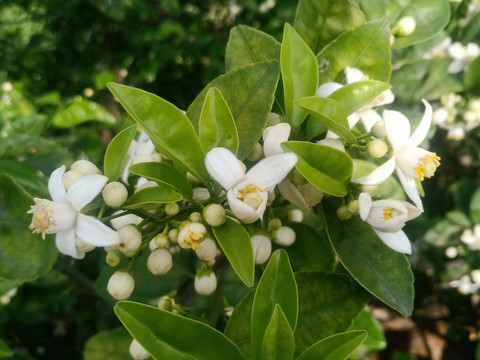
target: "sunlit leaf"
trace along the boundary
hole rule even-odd
[[[89,121],[94,120],[102,122],[111,123],[115,123],[115,118],[109,111],[99,104],[90,100],[79,98],[68,105],[55,115],[53,119],[53,125],[60,127],[70,127]]]

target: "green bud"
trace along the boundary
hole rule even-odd
[[[128,196],[128,192],[126,188],[122,183],[118,182],[109,182],[104,188],[102,192],[102,196],[107,206],[114,208],[118,208],[125,203]]]
[[[168,236],[162,233],[161,233],[157,235],[156,236],[154,239],[155,243],[159,248],[163,248],[167,247],[169,240]]]
[[[189,218],[188,219],[193,222],[200,222],[204,219],[202,219],[202,215],[198,212],[192,212],[189,216]]]
[[[203,210],[203,217],[205,220],[209,225],[214,227],[222,225],[226,220],[226,211],[224,207],[218,204],[212,204],[214,203],[207,205]]]
[[[352,215],[348,209],[349,208],[345,205],[341,205],[337,210],[337,217],[341,220],[345,220],[349,219]]]
[[[167,216],[173,216],[177,215],[180,209],[178,204],[176,203],[167,203],[165,206],[165,212]]]

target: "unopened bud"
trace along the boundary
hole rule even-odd
[[[348,209],[349,208],[345,205],[341,205],[337,210],[337,217],[341,220],[345,220],[349,219],[352,215]]]
[[[204,225],[200,223],[190,223],[181,229],[178,235],[178,244],[183,248],[191,248],[195,250],[200,247],[200,243],[205,239],[206,229]]]
[[[299,209],[293,209],[288,212],[288,217],[289,221],[294,222],[302,222],[303,220],[303,212]]]
[[[392,30],[394,33],[400,36],[406,36],[411,35],[414,31],[416,27],[416,22],[414,18],[409,16],[404,16],[396,23]]]
[[[204,219],[202,219],[202,215],[198,212],[193,212],[189,215],[188,219],[192,222],[200,222]]]
[[[367,147],[367,151],[369,155],[377,159],[382,157],[387,153],[388,149],[388,147],[385,141],[379,139],[375,139],[368,143]]]
[[[157,245],[154,238],[152,239],[151,239],[149,243],[149,247],[150,251],[153,251],[159,247]]]
[[[194,287],[197,293],[203,295],[209,295],[213,293],[216,289],[217,285],[217,280],[214,272],[212,272],[208,275],[206,275],[199,277],[198,273],[197,275],[196,275],[194,283]]]
[[[172,267],[173,263],[172,258],[170,252],[164,249],[156,249],[150,254],[147,260],[147,267],[150,272],[154,275],[162,275],[168,273]]]
[[[292,183],[295,185],[303,185],[308,183],[308,181],[295,167],[292,171]]]
[[[155,162],[161,162],[163,161],[163,157],[161,153],[155,151],[155,152],[152,153],[152,158],[153,158]]]
[[[271,113],[273,112],[269,113],[267,124],[269,127],[273,126],[282,122],[282,119],[280,115],[276,113]]]
[[[263,155],[263,150],[262,146],[258,143],[257,142],[247,157],[247,160],[252,161],[256,161],[260,159]]]
[[[215,241],[209,238],[205,238],[202,242],[199,248],[196,249],[196,254],[198,258],[205,261],[209,261],[215,258],[217,254],[217,247]]]
[[[102,196],[107,206],[113,208],[117,208],[124,204],[128,196],[128,192],[125,186],[122,183],[114,181],[116,182],[111,182],[107,184],[104,188],[102,192]]]
[[[200,203],[210,198],[210,194],[207,188],[198,187],[193,189],[193,194],[192,198],[195,202]]]
[[[262,235],[255,235],[251,237],[251,241],[254,255],[255,263],[258,264],[262,264],[266,262],[270,258],[272,247],[270,239],[266,236]]]
[[[68,190],[73,183],[77,180],[84,176],[84,174],[79,171],[75,170],[70,170],[66,172],[65,172],[62,178],[62,183],[66,190]]]
[[[373,196],[376,192],[378,188],[378,186],[376,185],[362,185],[361,190],[362,192],[366,192]]]
[[[278,218],[270,218],[268,222],[268,231],[275,231],[279,229],[282,225],[282,223],[280,219]]]
[[[145,360],[149,358],[150,356],[148,352],[134,339],[130,345],[129,350],[130,354],[134,360]]]
[[[372,135],[376,138],[381,139],[385,138],[386,135],[385,128],[383,120],[375,122],[371,129]]]
[[[177,215],[180,209],[178,204],[174,202],[170,203],[167,203],[165,206],[165,212],[167,216],[173,216]]]
[[[173,243],[177,243],[178,241],[178,237],[179,233],[178,229],[171,229],[168,233],[168,237],[169,241]]]
[[[110,251],[112,252],[108,252],[106,256],[106,262],[109,266],[114,267],[118,266],[122,258],[122,254],[120,252],[116,251]]]
[[[76,246],[79,251],[84,253],[89,252],[95,249],[95,246],[87,243],[78,238],[75,239],[76,242]]]
[[[189,172],[186,173],[187,180],[193,184],[199,184],[200,182],[200,180],[195,176]]]
[[[169,240],[167,235],[162,233],[160,233],[155,236],[154,240],[157,247],[163,248],[167,247],[168,243]]]
[[[142,236],[139,230],[134,225],[130,224],[122,227],[118,230],[118,234],[120,238],[120,242],[118,245],[119,250],[126,255],[129,255],[137,251],[140,247],[142,243]]]
[[[349,212],[353,215],[359,215],[359,200],[353,200],[349,202],[347,206]]]
[[[75,170],[80,172],[84,174],[85,175],[96,174],[100,174],[101,172],[96,165],[91,162],[87,160],[79,160],[72,164],[71,169],[71,170]]]
[[[209,225],[214,227],[219,226],[225,223],[226,219],[226,211],[224,207],[218,204],[212,204],[214,203],[207,205],[203,210],[203,217],[204,219]]]
[[[114,273],[110,278],[107,285],[107,289],[110,295],[116,299],[121,300],[128,299],[132,293],[135,285],[134,279],[130,272],[119,270]]]
[[[296,235],[293,229],[291,228],[286,226],[282,226],[281,228],[277,230],[274,234],[275,240],[276,243],[283,246],[288,246],[292,245],[295,241],[296,237]]]

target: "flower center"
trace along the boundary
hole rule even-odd
[[[383,219],[386,220],[390,220],[398,215],[402,214],[401,212],[392,207],[391,207],[388,206],[383,209]]]
[[[190,231],[185,237],[184,241],[186,245],[187,245],[194,250],[198,249],[202,249],[200,244],[204,239],[204,234],[199,232]]]
[[[53,213],[53,208],[51,205],[51,201],[43,199],[35,198],[35,205],[32,205],[30,210],[27,213],[33,214],[32,221],[29,227],[33,233],[41,233],[44,240],[46,234],[55,232],[55,223]]]
[[[260,206],[263,201],[261,194],[265,192],[262,188],[255,184],[249,184],[239,191],[236,197],[241,200],[255,210],[257,210]]]
[[[428,154],[418,160],[417,167],[415,168],[415,172],[418,177],[420,181],[423,181],[425,177],[429,178],[433,176],[437,167],[440,165],[440,158],[434,153]]]

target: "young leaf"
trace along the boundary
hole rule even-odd
[[[322,216],[331,244],[343,265],[362,286],[379,299],[405,316],[410,316],[412,311],[414,294],[413,285],[413,275],[405,255],[396,252],[384,245],[369,225],[356,216],[341,222],[336,215],[335,209],[330,206],[324,208]]]
[[[212,228],[215,236],[218,242],[233,268],[242,281],[249,287],[253,286],[254,282],[254,259],[252,246],[249,234],[242,225],[232,220],[227,218],[227,220],[223,225]]]
[[[146,305],[127,301],[119,301],[114,308],[115,312],[126,328],[137,340],[154,358],[159,359],[179,360],[192,359],[202,360],[221,359],[243,360],[243,357],[234,343],[215,329],[201,322],[183,317],[179,315]]]
[[[296,327],[298,312],[298,304],[297,287],[287,254],[283,249],[278,249],[272,255],[266,269],[261,278],[257,287],[252,310],[251,336],[253,353],[255,359],[260,359],[265,332],[269,324],[276,305],[277,304],[281,307],[285,315],[292,330]]]
[[[197,130],[199,127],[200,115],[205,98],[209,88],[216,87],[222,94],[232,113],[238,131],[239,141],[238,158],[242,160],[248,155],[260,138],[265,127],[271,110],[278,81],[280,71],[278,62],[261,62],[234,69],[223,75],[217,78],[207,85],[188,108],[187,115],[190,120]]]
[[[261,360],[292,360],[293,358],[295,347],[295,341],[292,330],[286,317],[278,303],[275,306],[270,322],[265,330],[265,334],[262,345],[262,353]]]
[[[53,125],[57,127],[70,127],[92,120],[108,123],[115,123],[115,118],[110,112],[98,103],[84,99],[79,99],[68,105],[56,114],[53,119]]]
[[[122,327],[100,332],[88,339],[85,345],[84,354],[84,360],[120,360],[127,359],[131,356],[129,351],[129,347],[132,341],[131,335]]]
[[[300,141],[288,141],[281,144],[286,151],[294,152],[298,157],[298,161],[296,165],[297,170],[310,182],[321,190],[329,194],[336,196],[344,196],[347,194],[346,183],[351,177],[353,166],[352,161],[346,153],[328,146]]]
[[[324,46],[332,41],[343,32],[365,23],[365,17],[357,4],[350,0],[338,0],[334,1],[328,0],[300,0],[297,6],[294,23],[294,28],[310,47],[315,54],[322,50]]]
[[[281,70],[283,83],[286,119],[293,127],[298,127],[305,119],[307,115],[306,111],[294,104],[294,99],[315,95],[318,85],[318,65],[315,56],[309,47],[287,22],[284,29],[283,40],[281,48]]]
[[[315,360],[319,359],[326,360],[346,360],[365,339],[367,336],[367,331],[350,331],[336,334],[321,340],[310,347],[295,360]]]
[[[109,83],[108,87],[133,119],[142,126],[149,136],[156,148],[170,159],[181,164],[193,174],[201,179],[209,179],[204,164],[204,160],[205,156],[196,133],[190,122],[183,112],[167,101],[155,95],[139,89],[115,83]]]
[[[127,205],[124,206],[124,208],[129,209],[135,209],[143,207],[146,205],[166,203],[181,201],[183,198],[183,196],[172,188],[173,187],[166,185],[160,184],[157,186],[149,187],[141,190],[134,194],[130,199]]]
[[[108,146],[105,153],[104,162],[104,173],[109,179],[109,181],[116,181],[121,174],[126,163],[128,150],[131,143],[134,138],[136,131],[136,125],[131,125],[133,126],[128,127],[117,134],[112,140]]]
[[[240,25],[233,28],[230,32],[230,36],[226,47],[225,62],[226,71],[236,68],[262,61],[280,60],[280,43],[271,36],[254,28],[243,25]]]
[[[184,174],[174,167],[168,164],[151,162],[147,162],[145,163],[141,163],[135,164],[129,167],[129,171],[134,174],[147,178],[147,179],[158,183],[167,185],[171,187],[188,199],[191,199],[193,195],[193,191],[191,183],[189,182]]]
[[[199,120],[199,139],[205,153],[216,147],[223,147],[229,149],[232,153],[237,154],[239,140],[235,122],[228,106],[220,91],[213,87],[208,90]]]

